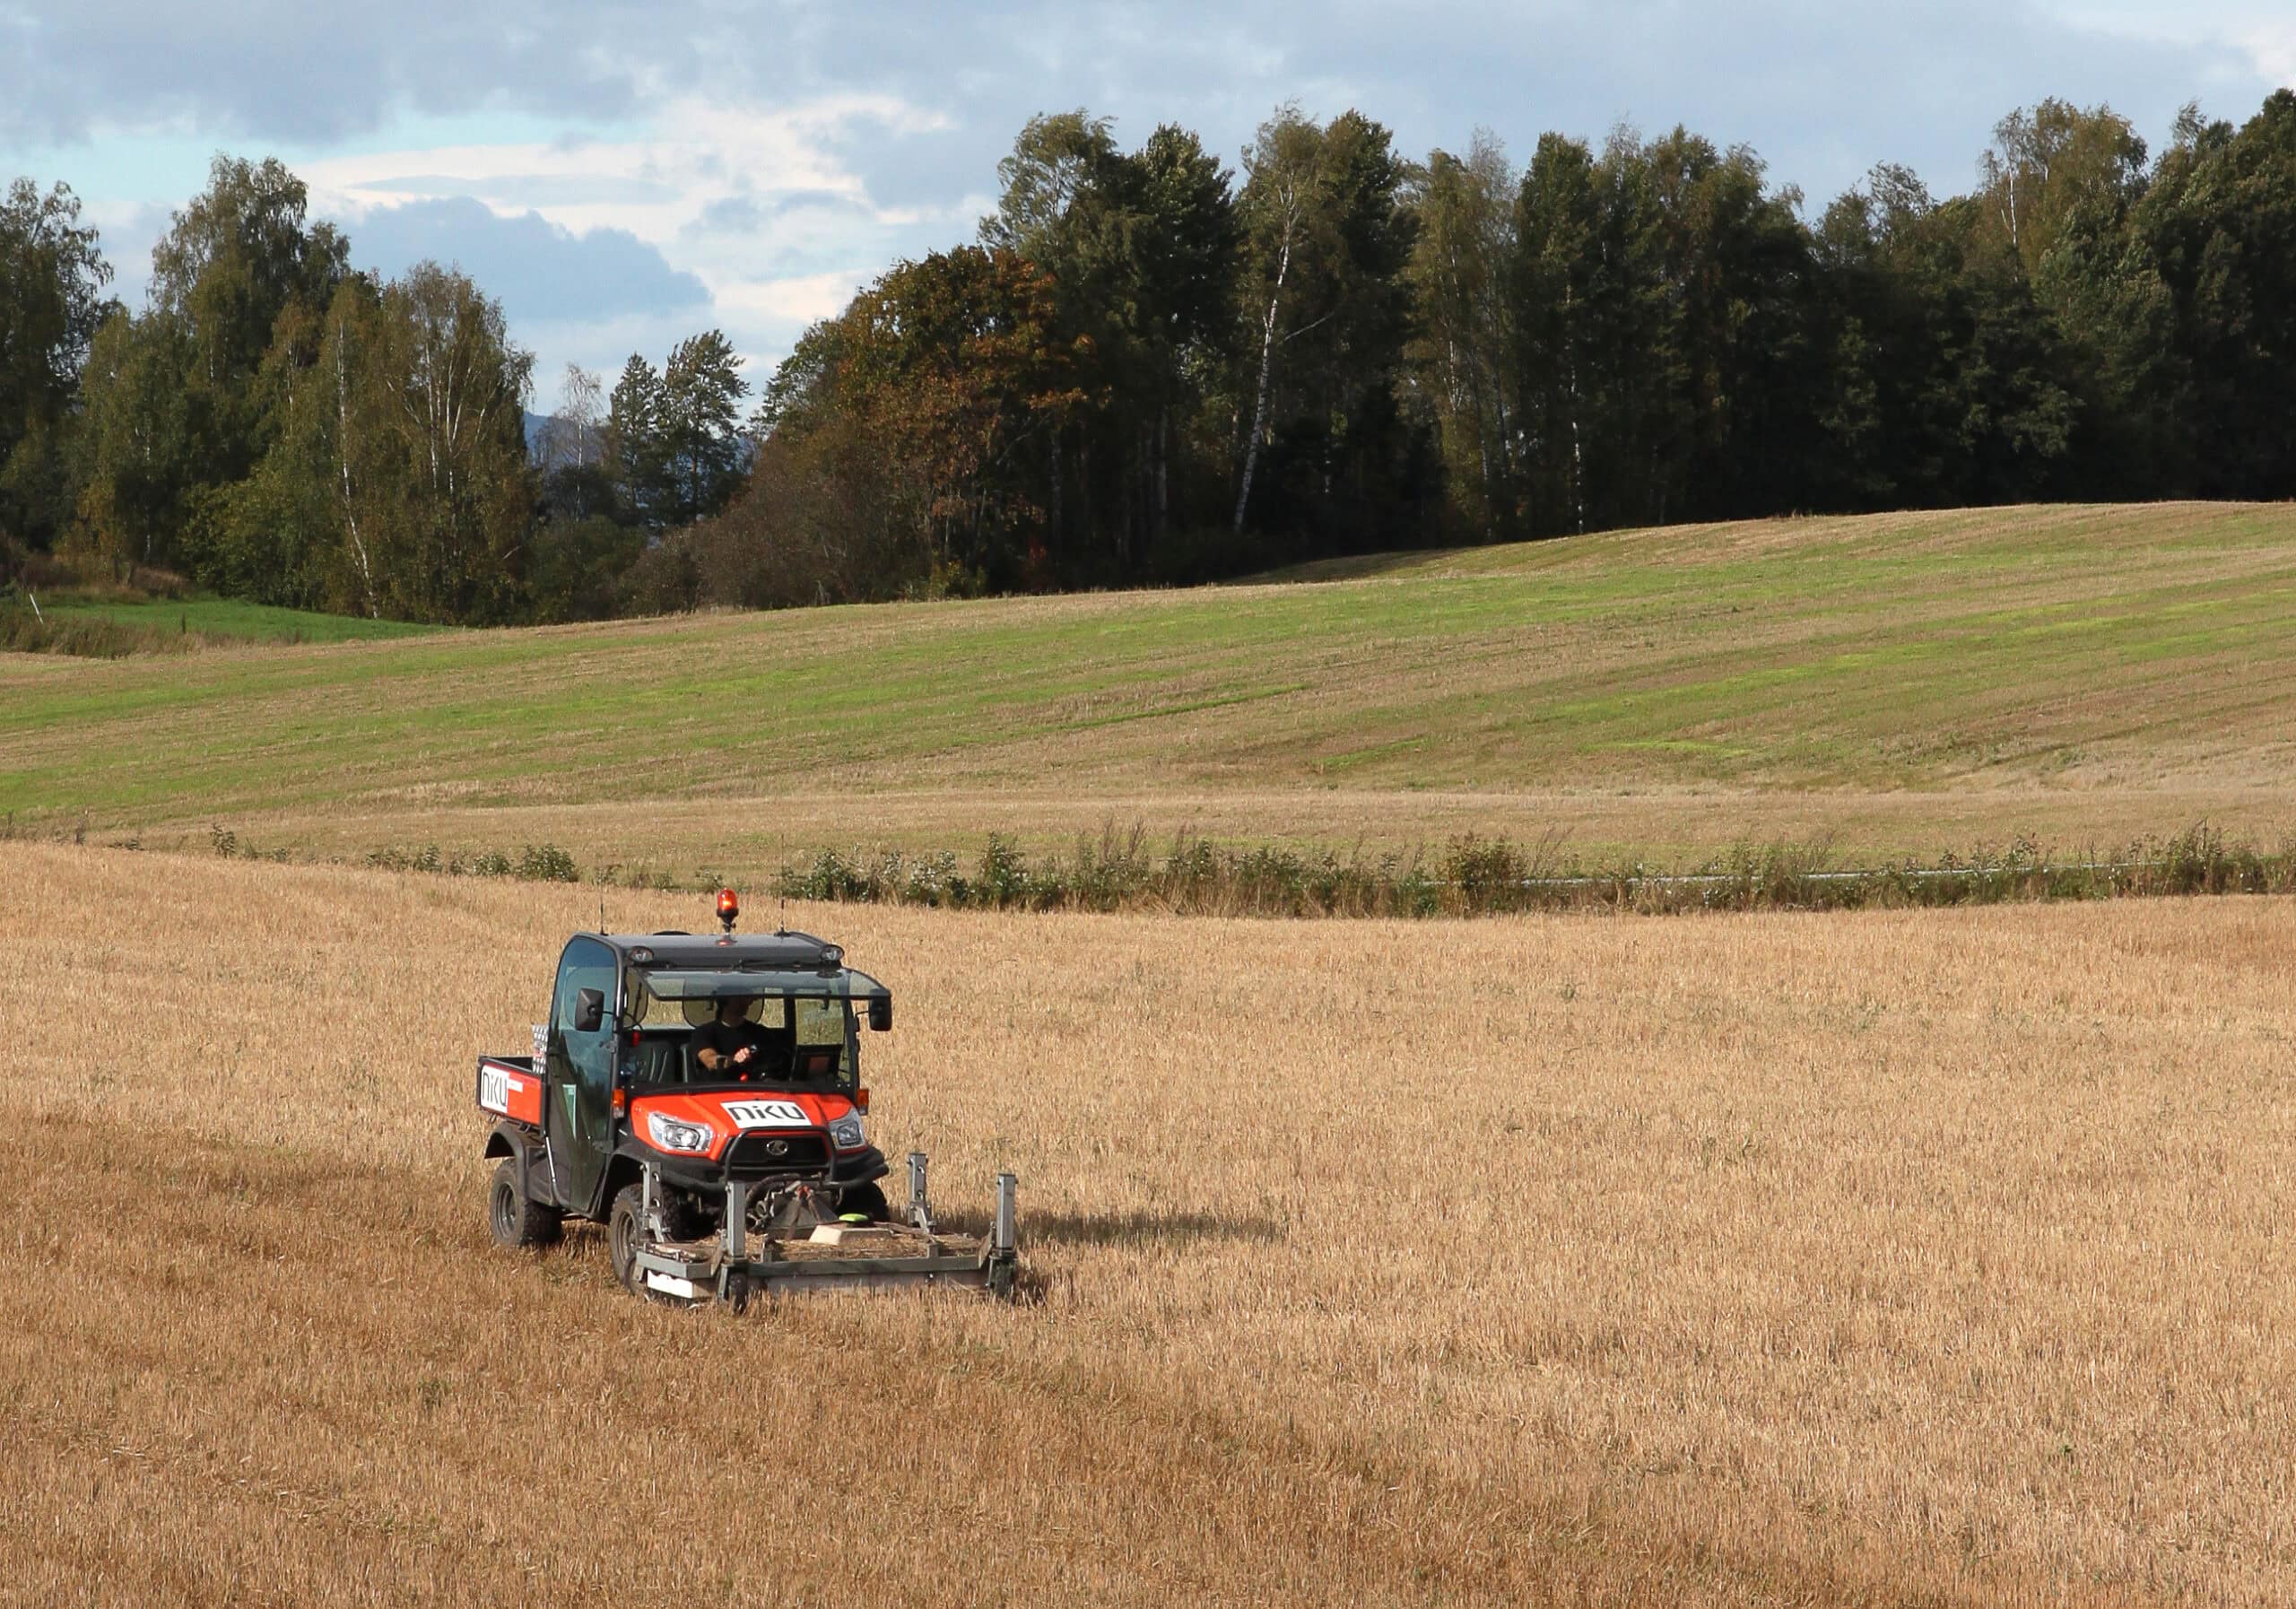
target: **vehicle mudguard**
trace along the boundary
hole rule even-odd
[[[870,1145],[859,1152],[839,1155],[833,1158],[831,1182],[836,1187],[848,1187],[868,1183],[885,1177],[891,1170],[884,1155],[875,1145]]]
[[[520,1125],[506,1119],[498,1122],[490,1129],[483,1152],[484,1161],[508,1157],[514,1161],[517,1185],[523,1196],[555,1205],[554,1196],[547,1191],[537,1193],[534,1185],[548,1181],[535,1177],[531,1170],[531,1160],[537,1148],[527,1131]]]

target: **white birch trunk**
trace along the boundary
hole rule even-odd
[[[339,484],[347,531],[351,540],[370,618],[379,618],[369,552],[364,544],[355,504],[353,483],[349,463],[349,433],[347,403],[347,378],[343,351],[344,331],[339,326],[335,358],[338,409],[336,450],[339,467]]]
[[[1570,328],[1574,309],[1574,292],[1566,290],[1565,310],[1565,339],[1570,354],[1567,365],[1567,387],[1570,402],[1570,419],[1572,453],[1571,486],[1575,531],[1582,535],[1585,532],[1583,452],[1580,424],[1581,410],[1575,337]]]
[[[1279,316],[1282,292],[1292,251],[1292,218],[1287,214],[1277,273],[1264,322],[1262,355],[1259,367],[1254,418],[1247,446],[1246,458],[1234,518],[1234,531],[1239,535],[1243,529],[1267,408],[1275,329]]]

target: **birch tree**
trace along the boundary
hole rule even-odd
[[[1323,131],[1303,116],[1297,105],[1286,105],[1261,126],[1254,142],[1244,150],[1242,164],[1247,178],[1240,202],[1248,265],[1245,284],[1246,306],[1257,311],[1256,377],[1252,385],[1250,422],[1245,433],[1233,530],[1242,534],[1268,423],[1280,331],[1284,329],[1294,257],[1311,244],[1323,244],[1316,204],[1325,154]]]
[[[416,474],[404,483],[395,561],[402,594],[415,606],[417,618],[475,621],[505,619],[517,599],[517,567],[530,528],[534,493],[523,424],[533,358],[510,342],[501,308],[458,272],[423,262],[387,288],[383,298],[386,383],[397,404],[395,425]]]
[[[538,467],[547,477],[568,472],[578,473],[592,467],[600,457],[604,393],[598,375],[570,361],[561,380],[561,405],[544,423],[538,445]]]
[[[211,167],[209,187],[175,213],[153,251],[149,307],[117,340],[109,362],[90,371],[84,387],[91,429],[78,519],[91,545],[109,552],[135,552],[144,561],[172,566],[214,552],[212,533],[186,548],[187,522],[197,513],[213,514],[219,495],[251,474],[280,435],[291,375],[271,359],[285,323],[308,331],[347,274],[347,242],[330,224],[309,221],[306,187],[281,163],[218,156]],[[316,344],[306,342],[293,351],[305,366],[316,360]]]
[[[535,490],[524,441],[524,410],[532,359],[509,341],[500,309],[461,274],[425,262],[379,291],[359,280],[344,284],[330,307],[318,360],[319,384],[309,388],[298,449],[324,467],[337,524],[336,596],[357,612],[396,618],[483,623],[511,618],[518,605],[521,561],[531,532]]]
[[[266,449],[278,424],[259,377],[283,314],[297,304],[312,313],[327,305],[348,268],[348,242],[330,223],[309,222],[304,183],[274,158],[257,162],[219,154],[211,165],[208,187],[172,215],[170,227],[152,249],[152,309],[177,320],[190,347],[186,400],[199,442],[201,483],[221,485],[246,474]]]
[[[1996,125],[1993,142],[1979,158],[1979,178],[1987,216],[2031,277],[2036,275],[2077,209],[2087,204],[2122,208],[2141,192],[2145,174],[2146,145],[2128,120],[2104,106],[2085,109],[2053,98],[2008,114]]]
[[[1441,432],[1449,482],[1462,514],[1483,539],[1492,540],[1511,526],[1518,433],[1510,364],[1513,354],[1512,305],[1507,283],[1516,252],[1515,178],[1501,146],[1487,131],[1479,131],[1464,159],[1438,149],[1414,178],[1411,191],[1420,226],[1408,272],[1419,315],[1411,352],[1414,377]]]
[[[1400,389],[1413,307],[1406,273],[1419,222],[1405,188],[1411,169],[1394,153],[1388,130],[1356,111],[1344,112],[1320,127],[1286,107],[1245,153],[1246,308],[1256,368],[1248,387],[1252,401],[1233,524],[1350,546],[1417,542],[1439,490],[1440,472],[1432,420],[1408,413]],[[1254,515],[1254,497],[1262,487],[1281,491]]]

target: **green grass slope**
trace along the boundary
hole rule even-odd
[[[620,860],[713,855],[723,864],[824,840],[962,841],[1000,826],[1053,836],[1110,817],[1245,836],[1386,839],[1561,824],[1590,843],[1683,848],[1793,832],[1893,850],[2029,829],[2094,835],[2216,820],[2277,827],[2296,744],[2296,508],[2168,505],[2009,509],[1674,528],[1323,566],[1248,587],[678,618],[578,628],[472,632],[105,663],[0,656],[0,809],[22,828],[191,833],[213,820],[326,850],[433,841],[561,840]]]
[[[173,633],[268,643],[317,643],[400,638],[427,634],[437,628],[404,622],[379,621],[274,606],[226,598],[122,602],[68,599],[42,601],[44,614],[59,621],[86,617],[157,634]]]

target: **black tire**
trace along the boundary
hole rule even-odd
[[[874,1181],[844,1188],[839,1196],[839,1209],[840,1213],[864,1213],[873,1222],[885,1222],[892,1217],[890,1205],[879,1184]]]
[[[517,1158],[503,1158],[497,1166],[489,1188],[488,1224],[496,1244],[507,1248],[537,1248],[557,1242],[562,1231],[562,1213],[529,1198],[520,1187]]]
[[[705,1295],[689,1300],[657,1291],[644,1283],[635,1262],[636,1247],[642,1231],[643,1189],[641,1184],[634,1183],[624,1187],[613,1198],[608,1219],[609,1255],[614,1275],[625,1289],[647,1300],[674,1307],[699,1307],[710,1299]]]
[[[643,1194],[640,1184],[626,1185],[613,1198],[609,1215],[608,1229],[610,1260],[616,1279],[628,1290],[641,1296],[650,1294],[639,1278],[635,1262],[637,1241],[642,1231],[641,1220]]]

